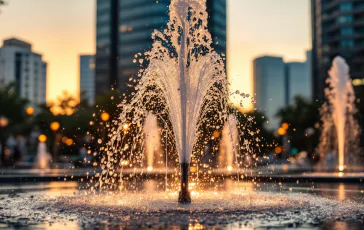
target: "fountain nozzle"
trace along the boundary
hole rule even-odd
[[[191,203],[191,198],[190,193],[188,190],[188,183],[189,167],[190,167],[189,163],[182,163],[180,164],[181,170],[181,190],[179,193],[178,202],[182,204],[187,204]]]

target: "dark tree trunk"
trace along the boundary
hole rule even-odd
[[[0,152],[1,156],[1,165],[3,166],[7,166],[7,164],[5,156],[5,145],[6,141],[3,139],[0,140],[1,146]]]

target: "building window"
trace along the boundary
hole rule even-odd
[[[354,31],[352,27],[344,27],[346,28],[341,28],[341,35],[348,36],[350,36],[354,34]]]
[[[342,12],[351,11],[353,9],[352,4],[351,2],[343,2],[345,3],[341,3],[340,6],[340,11]]]
[[[346,39],[348,40],[342,40],[340,43],[341,48],[353,48],[354,46],[354,41],[350,39]]]
[[[323,8],[327,6],[328,4],[329,3],[325,0],[322,0],[321,3],[321,7]]]
[[[351,15],[344,15],[342,16],[341,16],[337,18],[337,22],[340,24],[349,24],[353,22],[353,16]]]

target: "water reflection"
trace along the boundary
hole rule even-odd
[[[348,199],[348,200],[352,200],[356,201],[363,202],[364,196],[363,192],[364,190],[364,184],[348,183],[305,183],[297,184],[287,183],[282,185],[283,190],[287,190],[293,192],[301,192],[319,195],[319,196],[331,198],[341,201]]]
[[[83,229],[80,224],[76,221],[72,222],[62,223],[53,222],[55,223],[43,223],[33,227],[35,228],[33,229],[37,229],[54,230],[59,230],[63,229],[72,230],[78,230]]]
[[[52,197],[61,196],[69,196],[73,195],[79,191],[78,187],[79,189],[80,184],[76,182],[40,182],[36,183],[22,183],[8,184],[4,184],[0,185],[0,194],[19,193],[41,193],[44,195]]]
[[[350,222],[352,223],[346,222],[333,222],[329,221],[324,223],[321,229],[326,230],[360,230],[364,228],[363,223],[359,222],[360,221],[354,222]]]
[[[203,196],[203,190],[216,191],[217,194],[221,191],[233,194],[244,194],[242,195],[253,194],[258,195],[262,192],[283,193],[310,193],[343,201],[348,199],[363,202],[364,198],[363,193],[364,187],[362,184],[330,183],[282,183],[262,183],[240,182],[230,179],[225,179],[215,183],[208,183],[197,187],[197,183],[191,183],[192,187],[191,190],[196,192],[195,197],[197,201],[199,196]],[[84,191],[77,190],[81,185],[75,182],[51,182],[47,183],[37,183],[9,184],[0,186],[0,195],[12,193],[10,192],[36,194],[50,197],[65,196],[71,196],[76,193]],[[167,226],[163,215],[156,215],[153,227],[175,229],[205,229],[209,228],[216,229],[255,229],[254,226],[247,224],[243,221],[236,220],[230,223],[231,218],[230,214],[226,216],[226,221],[222,221],[216,225],[210,226],[208,222],[202,222],[191,215],[184,213],[186,216],[183,224],[177,225],[171,221]],[[151,197],[158,193],[165,192],[165,179],[155,180],[146,180],[125,182],[125,188],[134,192],[146,194]],[[358,221],[345,222],[343,219],[343,222],[337,222],[327,221],[317,226],[299,226],[295,229],[327,229],[363,229],[363,224]],[[72,220],[65,223],[51,223],[47,222],[34,226],[28,228],[47,229],[83,229],[82,223],[77,222],[77,215]],[[98,224],[94,229],[109,229],[111,224],[113,229],[116,228],[121,229],[138,227],[128,224],[108,223],[107,221]],[[127,184],[135,184],[132,186]],[[252,204],[255,204],[253,199]]]

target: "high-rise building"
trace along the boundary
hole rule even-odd
[[[227,27],[226,20],[227,16],[226,13],[226,0],[206,0],[206,3],[207,11],[209,15],[208,21],[209,29],[213,42],[212,46],[216,51],[217,53],[226,55],[226,31]]]
[[[339,55],[345,58],[350,67],[350,74],[353,81],[355,90],[364,90],[364,5],[364,1],[360,0],[311,0],[312,35],[312,61],[313,91],[314,99],[323,99],[324,95],[324,88],[326,87],[325,80],[328,76],[328,70],[330,69],[332,60],[335,56]]]
[[[15,83],[17,92],[24,98],[29,100],[34,105],[44,104],[46,101],[46,93],[47,71],[47,63],[42,60],[42,55],[33,52],[31,48],[31,44],[25,42],[14,38],[4,40],[4,44],[0,49],[0,87],[11,83]]]
[[[293,104],[295,96],[300,96],[308,100],[312,100],[312,88],[311,65],[311,51],[306,52],[306,62],[288,62],[285,67],[286,69],[286,104]]]
[[[87,102],[91,105],[93,105],[95,101],[95,62],[94,55],[80,55],[80,98],[83,100],[87,100]]]
[[[161,29],[165,27],[169,19],[168,8],[171,0],[160,0],[156,1],[146,0],[97,0],[97,18],[96,41],[97,45],[96,50],[96,68],[95,70],[96,94],[100,94],[114,86],[122,92],[128,92],[128,84],[136,75],[139,69],[138,65],[133,62],[134,55],[138,53],[143,53],[151,48],[153,42],[151,36],[152,32],[156,29]],[[217,52],[226,54],[226,0],[207,0],[206,3],[209,14],[209,28],[214,42],[213,46]]]
[[[282,57],[263,56],[263,57],[256,58],[253,62],[254,88],[256,103],[256,108],[260,111],[264,113],[267,118],[269,122],[266,127],[269,129],[276,129],[279,125],[279,120],[275,116],[279,109],[283,107],[286,103],[285,68],[285,64]]]
[[[258,111],[263,112],[268,119],[269,123],[265,126],[269,129],[275,129],[279,127],[279,118],[276,117],[277,112],[284,106],[294,103],[294,99],[297,95],[309,100],[312,98],[311,67],[311,51],[307,51],[307,60],[304,62],[291,62],[285,63],[282,57],[265,56],[257,58],[253,61],[254,90],[256,102],[256,107]]]

